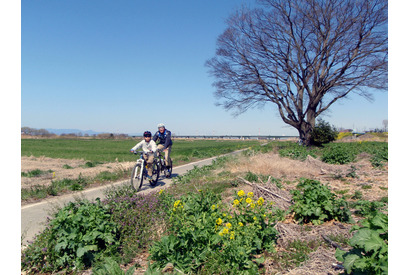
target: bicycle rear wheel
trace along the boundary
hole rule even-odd
[[[139,163],[135,165],[132,171],[131,178],[131,187],[137,191],[141,188],[143,181],[143,174],[142,172],[143,168],[141,164]]]
[[[172,175],[172,167],[173,169],[172,164],[172,159],[169,159],[169,168],[165,168],[165,169],[168,173],[167,178],[170,178]]]
[[[152,180],[150,181],[150,185],[153,186],[155,186],[157,183],[159,177],[160,171],[160,167],[158,161],[154,161],[152,165]]]

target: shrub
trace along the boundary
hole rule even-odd
[[[205,272],[209,271],[220,274],[236,274],[240,272],[257,273],[259,263],[263,263],[264,257],[254,260],[253,255],[259,254],[264,250],[272,250],[278,233],[274,228],[275,217],[269,212],[262,198],[254,200],[252,193],[245,194],[242,190],[237,193],[232,206],[226,207],[220,203],[221,197],[207,190],[189,194],[173,202],[168,209],[169,221],[169,235],[163,236],[160,241],[154,243],[150,249],[150,259],[154,261],[151,267],[155,269],[163,268],[167,263],[171,262],[179,269],[186,273]]]
[[[304,160],[306,159],[308,155],[310,155],[315,158],[316,157],[315,150],[311,150],[311,149],[304,146],[301,146],[297,144],[293,143],[286,146],[281,147],[281,149],[279,149],[279,155],[282,157],[287,157],[293,159],[300,160]]]
[[[320,146],[327,143],[334,141],[338,136],[338,131],[328,123],[321,119],[319,119],[311,134],[310,139],[310,143],[317,146]]]
[[[322,155],[321,160],[324,162],[332,164],[346,164],[354,161],[355,159],[355,152],[350,148],[344,145],[336,145],[334,146],[330,146],[324,149]]]
[[[296,190],[290,190],[293,197],[294,205],[289,209],[295,213],[295,218],[300,222],[307,223],[311,222],[316,225],[333,219],[346,222],[351,222],[351,214],[348,208],[347,202],[343,199],[336,199],[336,195],[332,193],[328,187],[315,180],[305,179],[301,179]]]
[[[388,219],[387,215],[380,212],[374,212],[371,216],[361,222],[361,227],[357,225],[353,226],[351,231],[357,231],[350,240],[349,244],[353,248],[347,252],[337,249],[335,255],[338,260],[342,262],[345,269],[348,274],[354,273],[355,274],[387,274],[388,270]]]
[[[51,221],[45,231],[38,236],[22,255],[22,269],[30,270],[32,272],[52,272],[64,269],[73,270],[80,270],[91,265],[93,262],[106,256],[116,255],[120,244],[117,225],[111,220],[111,216],[107,208],[98,200],[94,203],[90,202],[86,200],[75,203],[71,202],[59,211]]]

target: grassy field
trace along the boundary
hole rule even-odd
[[[33,156],[37,157],[44,156],[52,158],[75,159],[82,159],[93,162],[135,161],[135,156],[129,153],[129,150],[140,141],[139,139],[131,140],[112,140],[90,139],[21,139],[21,156]],[[175,165],[193,160],[215,156],[259,144],[261,142],[254,140],[243,141],[231,140],[174,140],[171,155]]]

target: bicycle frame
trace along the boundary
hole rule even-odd
[[[137,164],[141,164],[142,169],[140,169],[140,173],[139,178],[142,178],[145,170],[146,169],[145,166],[145,159],[143,157],[143,152],[138,151],[138,152],[133,153],[136,154],[140,154],[140,158],[137,160]],[[133,176],[135,179],[137,175],[133,175]]]

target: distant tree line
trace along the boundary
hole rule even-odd
[[[21,134],[24,135],[34,136],[41,137],[53,137],[70,138],[85,137],[89,137],[101,139],[124,139],[129,138],[128,134],[124,134],[122,133],[118,134],[112,133],[106,133],[96,134],[90,135],[86,133],[84,134],[80,132],[76,133],[63,133],[59,135],[52,133],[51,133],[45,129],[38,129],[27,127],[21,127]]]
[[[38,129],[27,127],[22,127],[21,130],[21,134],[33,136],[40,136],[47,137],[56,136],[56,134],[51,133],[45,129]]]

